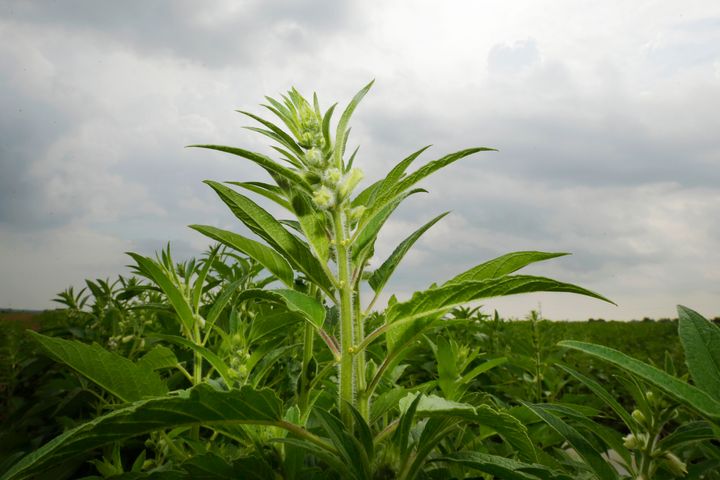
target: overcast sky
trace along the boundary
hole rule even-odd
[[[409,254],[388,287],[401,297],[510,250],[568,251],[574,255],[535,266],[527,271],[581,284],[613,299],[619,307],[562,294],[523,296],[485,303],[504,315],[520,317],[539,305],[548,319],[671,317],[682,303],[708,316],[720,315],[720,3],[716,1],[445,1],[280,1],[0,1],[0,307],[45,308],[56,292],[89,278],[104,278],[127,272],[125,250],[150,254],[170,240],[177,259],[199,254],[209,242],[185,226],[197,222],[239,230],[240,226],[202,180],[267,180],[263,171],[244,160],[215,152],[182,148],[192,143],[219,143],[268,152],[266,139],[241,128],[249,122],[233,110],[260,112],[264,94],[275,96],[294,86],[306,94],[317,91],[323,106],[346,101],[373,77],[377,82],[354,116],[351,144],[361,144],[359,162],[370,182],[416,148],[432,143],[425,162],[466,146],[493,146],[500,150],[466,159],[423,183],[431,193],[409,199],[381,237],[377,255],[381,261],[410,231],[444,210],[453,210]]]

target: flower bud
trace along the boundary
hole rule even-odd
[[[670,452],[667,452],[665,455],[666,464],[669,469],[674,475],[679,476],[683,476],[687,474],[687,467],[686,463],[682,462],[677,456]]]
[[[647,435],[642,433],[636,435],[631,433],[624,437],[623,438],[623,443],[625,447],[631,450],[639,449],[644,448],[647,440]]]
[[[121,342],[124,344],[130,342],[135,337],[132,335],[127,335],[123,337],[122,336]]]
[[[324,158],[322,153],[320,149],[313,147],[305,152],[304,157],[306,165],[310,167],[314,167],[318,168],[323,166],[324,162]]]
[[[351,209],[348,213],[348,218],[349,218],[351,222],[357,222],[362,216],[366,210],[366,207],[361,205],[362,206],[355,207]]]
[[[326,170],[323,174],[323,183],[329,187],[336,187],[340,182],[342,178],[342,172],[337,168],[332,167]]]
[[[644,424],[646,421],[646,417],[640,410],[636,409],[631,413],[632,418],[638,422],[640,424]]]
[[[328,209],[335,205],[335,193],[329,189],[325,186],[321,186],[319,189],[313,192],[313,201],[319,209]]]
[[[339,192],[340,197],[345,198],[352,192],[359,182],[363,179],[364,175],[362,171],[358,168],[352,168],[348,174],[347,173],[342,183],[339,187],[338,194]]]

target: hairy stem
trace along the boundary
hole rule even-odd
[[[339,407],[342,420],[349,429],[352,424],[352,414],[349,405],[355,405],[355,379],[353,345],[354,341],[353,296],[353,287],[351,281],[350,257],[342,210],[338,207],[333,213],[335,236],[335,244],[337,259],[340,296],[340,337],[341,347],[340,370]]]

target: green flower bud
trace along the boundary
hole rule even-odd
[[[674,475],[679,476],[683,476],[687,474],[687,467],[686,463],[682,462],[677,456],[670,452],[667,452],[665,455],[666,464],[668,468]]]
[[[358,168],[352,168],[348,174],[345,177],[343,181],[338,190],[340,197],[345,198],[352,192],[359,182],[363,179],[364,175],[362,171]]]
[[[335,193],[331,190],[325,186],[321,186],[319,189],[313,192],[313,201],[319,209],[328,209],[335,205]]]
[[[631,433],[623,438],[623,443],[625,447],[631,450],[639,449],[644,448],[647,440],[647,435],[642,433],[636,435]]]
[[[640,410],[636,409],[631,413],[632,418],[636,420],[641,425],[645,423],[646,421],[646,417]]]
[[[329,187],[333,188],[337,186],[340,182],[342,178],[342,172],[337,168],[332,167],[326,170],[323,174],[323,183]]]
[[[314,167],[318,168],[324,166],[324,158],[322,153],[320,149],[313,147],[306,151],[304,155],[306,165],[310,167]]]
[[[351,222],[357,222],[362,216],[366,210],[366,207],[361,205],[362,206],[355,207],[351,209],[348,213],[348,216]]]

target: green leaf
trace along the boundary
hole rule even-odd
[[[566,440],[573,448],[600,480],[618,480],[618,474],[602,456],[585,438],[582,434],[559,418],[545,409],[543,405],[535,405],[521,402],[528,408]]]
[[[413,397],[418,397],[414,418],[452,417],[471,421],[492,429],[518,450],[521,456],[527,460],[537,461],[537,453],[524,425],[508,413],[496,410],[487,405],[474,406],[469,404],[452,401],[433,395],[409,394],[401,400],[399,405],[401,413],[405,411],[417,400]]]
[[[293,138],[280,128],[271,122],[249,112],[237,110],[237,112],[245,115],[255,120],[271,130],[274,135],[271,137],[294,152],[295,154],[299,156],[303,155],[303,151]]]
[[[366,260],[373,256],[375,242],[380,230],[390,216],[405,198],[416,193],[427,192],[422,189],[414,189],[404,194],[370,216],[365,220],[361,220],[354,238],[352,246],[352,256],[354,261]]]
[[[673,450],[682,445],[709,440],[717,439],[719,437],[708,422],[700,421],[695,421],[682,424],[674,431],[665,437],[658,443],[657,448],[664,450]]]
[[[179,363],[173,351],[166,347],[161,345],[155,345],[153,348],[137,361],[137,366],[144,369],[155,370],[174,367]]]
[[[198,272],[192,291],[192,296],[191,307],[195,312],[199,311],[200,302],[203,290],[206,285],[205,281],[212,265],[220,249],[220,245],[216,245],[211,248],[207,258],[204,259],[204,265]]]
[[[450,343],[445,337],[441,336],[436,339],[436,345],[435,354],[437,362],[438,376],[438,384],[445,396],[450,399],[454,398],[458,386],[459,374],[456,362],[456,356]]]
[[[704,391],[668,374],[661,370],[624,354],[616,350],[602,346],[578,341],[566,340],[558,343],[558,345],[581,351],[606,361],[654,385],[678,401],[692,408],[704,416],[715,421],[720,421],[720,402],[712,398]]]
[[[373,80],[360,90],[353,98],[350,102],[341,116],[337,126],[335,142],[333,153],[332,161],[335,166],[342,170],[343,163],[342,159],[344,151],[344,147],[346,142],[347,126],[352,115],[357,106],[370,89],[375,81]]]
[[[240,148],[215,145],[189,145],[189,147],[203,148],[225,152],[245,158],[257,164],[267,171],[272,176],[277,175],[283,178],[292,184],[310,191],[311,188],[303,176],[296,172],[281,165],[264,155],[249,151]]]
[[[435,462],[447,462],[461,465],[478,470],[482,472],[491,474],[495,478],[507,480],[574,480],[569,476],[552,470],[543,465],[532,463],[526,463],[516,460],[495,455],[477,452],[462,451],[453,453],[434,459]]]
[[[210,181],[204,182],[212,187],[240,220],[255,233],[265,240],[268,244],[285,258],[292,266],[301,271],[312,281],[322,288],[331,296],[333,289],[332,282],[319,261],[311,252],[307,245],[290,233],[270,214],[250,199],[219,183]]]
[[[184,426],[204,425],[222,432],[224,426],[248,424],[274,425],[283,428],[299,428],[282,421],[282,402],[270,389],[257,390],[247,387],[227,392],[217,391],[208,385],[202,384],[175,397],[165,397],[139,401],[126,407],[114,411],[67,431],[23,458],[2,476],[0,480],[20,480],[43,474],[49,467],[66,459],[82,456],[89,450],[153,431]]]
[[[309,242],[320,261],[327,263],[330,251],[330,243],[326,225],[326,220],[325,213],[321,211],[317,211],[309,197],[302,192],[295,190],[291,191],[291,209],[298,219],[302,232]]]
[[[391,169],[384,179],[382,179],[377,189],[373,191],[372,199],[378,197],[382,197],[384,193],[388,192],[391,188],[397,184],[400,179],[404,176],[406,170],[415,159],[416,159],[432,145],[427,145],[405,158]],[[368,203],[368,207],[372,206],[372,203]]]
[[[679,321],[678,332],[682,343],[689,372],[696,386],[712,397],[720,400],[720,328],[707,320],[695,311],[683,306],[678,306]]]
[[[533,292],[564,292],[580,294],[607,301],[603,296],[578,286],[542,277],[516,275],[478,281],[474,280],[449,284],[415,293],[409,301],[394,304],[387,309],[385,330],[387,339],[390,346],[399,341],[406,335],[412,335],[417,328],[423,328],[425,324],[454,308],[475,300],[486,298]]]
[[[239,301],[248,299],[263,300],[279,303],[287,307],[289,311],[299,313],[315,327],[320,328],[324,325],[326,311],[323,305],[316,299],[300,292],[286,289],[275,290],[249,289],[242,292],[238,298]]]
[[[288,210],[292,210],[288,201],[283,196],[282,190],[277,186],[261,182],[235,182],[231,181],[226,183],[240,187],[258,194],[270,200]]]
[[[495,151],[495,149],[483,147],[477,147],[456,152],[445,156],[437,160],[428,163],[412,173],[403,178],[386,190],[384,189],[380,195],[377,195],[370,210],[373,212],[384,207],[387,203],[392,201],[418,182],[427,177],[436,171],[472,154],[484,151]]]
[[[456,276],[445,284],[455,283],[459,283],[470,280],[483,280],[508,275],[532,263],[568,255],[568,253],[552,253],[533,251],[522,251],[506,254],[494,259],[474,267]]]
[[[27,331],[46,353],[57,361],[66,364],[104,389],[125,402],[132,402],[146,397],[163,395],[167,393],[167,388],[162,380],[153,370],[142,365],[136,364],[124,357],[106,350],[97,344],[89,345],[80,342],[45,336],[32,331]]]
[[[376,292],[382,289],[405,255],[417,240],[432,226],[450,212],[446,212],[437,216],[418,229],[400,243],[382,265],[375,270],[368,280],[370,286]]]
[[[221,314],[233,298],[240,286],[246,282],[246,279],[242,278],[229,284],[225,285],[217,296],[206,316],[206,323],[204,327],[208,333],[209,332]]]
[[[138,271],[151,280],[165,293],[166,297],[176,313],[186,331],[192,332],[194,327],[195,319],[192,309],[185,296],[160,264],[150,258],[131,252],[126,253],[136,261]]]
[[[229,368],[220,357],[210,350],[202,346],[196,344],[182,337],[172,335],[156,334],[154,333],[147,335],[151,338],[155,338],[179,345],[187,348],[201,355],[220,375],[226,384],[229,388],[233,383]]]
[[[622,405],[600,384],[594,380],[562,364],[556,365],[571,375],[586,386],[599,398],[614,411],[629,429],[635,426],[636,423]]]
[[[273,249],[256,241],[232,232],[214,227],[205,225],[190,225],[191,228],[211,238],[245,254],[254,259],[286,285],[293,286],[293,272],[291,267],[285,259]]]

